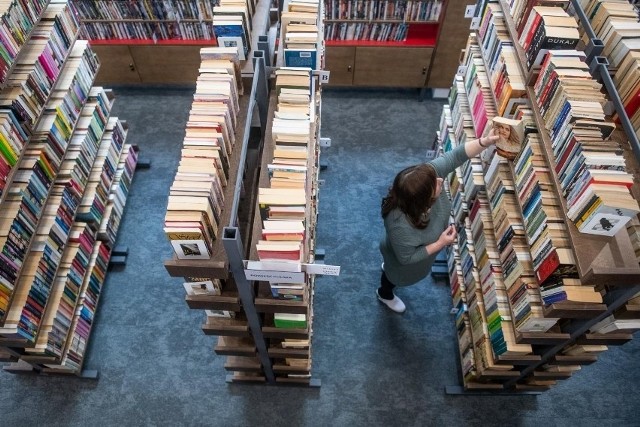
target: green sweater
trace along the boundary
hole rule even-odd
[[[385,234],[380,243],[380,248],[384,261],[384,269],[387,277],[395,286],[406,286],[414,284],[428,275],[435,260],[437,253],[428,255],[425,246],[436,241],[448,225],[450,216],[451,204],[445,191],[443,190],[435,203],[431,207],[429,223],[425,229],[418,229],[413,226],[403,212],[396,208],[390,212],[384,219]],[[469,159],[464,149],[464,145],[460,145],[453,150],[432,161],[431,164],[435,169],[438,176],[444,178]]]

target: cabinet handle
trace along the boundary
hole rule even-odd
[[[131,71],[135,71],[135,67],[133,63],[131,63],[129,64],[129,68]]]
[[[352,71],[352,67],[350,64],[347,68],[347,71],[350,72]]]
[[[427,67],[423,67],[422,72],[423,75],[426,75],[427,71]]]

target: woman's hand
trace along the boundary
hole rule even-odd
[[[495,132],[494,128],[491,128],[487,136],[481,138],[482,145],[487,146],[493,145],[497,143],[500,137]]]
[[[442,247],[448,246],[452,244],[456,241],[457,237],[457,233],[454,225],[452,224],[446,228],[440,236],[438,240],[441,243]]]

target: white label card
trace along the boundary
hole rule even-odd
[[[321,70],[323,71],[318,71],[320,82],[321,84],[325,84],[329,83],[330,71],[329,71]]]
[[[480,26],[481,18],[479,17],[475,17],[477,18],[473,18],[471,21],[470,29],[473,30],[477,30]]]
[[[466,73],[467,67],[468,66],[459,66],[457,72],[458,75],[464,75]]]
[[[308,274],[331,275],[335,276],[339,275],[340,271],[340,266],[320,264],[303,264],[304,269]]]
[[[272,271],[264,270],[248,270],[246,269],[244,270],[247,280],[268,281],[282,283],[304,283],[305,277],[305,273],[301,272]]]
[[[466,18],[470,18],[474,16],[476,7],[475,5],[467,5],[465,11],[464,17]]]

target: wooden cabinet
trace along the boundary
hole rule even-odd
[[[325,68],[331,71],[329,84],[337,86],[411,87],[424,87],[429,69],[433,48],[396,47],[392,48],[384,47],[352,46],[343,47],[333,46],[326,48],[325,63]]]
[[[91,48],[96,52],[101,62],[101,68],[96,80],[97,84],[103,85],[118,84],[195,84],[200,64],[200,49],[204,46],[196,45],[164,46],[144,45],[95,45]]]

